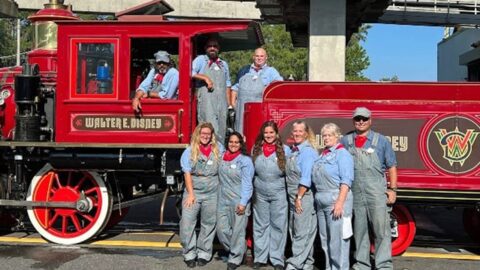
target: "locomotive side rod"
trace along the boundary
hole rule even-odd
[[[75,209],[81,212],[89,212],[93,208],[93,204],[91,199],[87,198],[83,192],[82,192],[79,199],[76,201],[28,201],[6,200],[0,200],[0,206],[24,207],[32,207],[53,208],[62,208]]]

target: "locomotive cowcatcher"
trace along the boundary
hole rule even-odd
[[[196,123],[196,99],[190,73],[192,60],[201,50],[206,37],[212,34],[220,38],[222,50],[252,49],[263,43],[258,24],[248,21],[167,21],[158,16],[136,14],[134,9],[119,13],[117,21],[80,21],[60,5],[48,6],[30,18],[39,32],[44,34],[38,41],[36,49],[29,53],[28,67],[1,68],[0,116],[1,130],[0,204],[8,208],[26,206],[29,219],[37,231],[49,241],[64,244],[82,243],[100,233],[104,227],[119,221],[130,205],[152,198],[163,192],[174,194],[181,190],[181,174],[179,168],[179,155],[187,145]],[[323,123],[335,122],[346,132],[352,129],[351,113],[356,106],[367,106],[373,113],[373,128],[386,135],[396,153],[398,161],[398,198],[392,212],[392,253],[397,255],[405,251],[413,241],[417,229],[409,206],[444,206],[464,208],[464,223],[466,231],[479,241],[480,209],[480,107],[479,83],[376,83],[276,82],[265,89],[262,102],[245,104],[244,131],[250,148],[263,121],[274,119],[279,125],[283,139],[288,137],[293,120],[304,118],[318,134]],[[143,115],[135,115],[131,107],[131,98],[149,63],[145,62],[158,50],[165,50],[174,55],[180,75],[178,100],[142,100]],[[151,5],[166,11],[172,9],[162,1],[151,1]],[[134,187],[147,195],[134,196]],[[17,219],[21,217],[21,212],[14,212]]]

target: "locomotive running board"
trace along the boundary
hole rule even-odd
[[[17,147],[34,147],[57,148],[152,148],[175,149],[183,149],[188,147],[188,144],[142,144],[134,143],[136,144],[128,143],[68,143],[46,142],[35,142],[13,141],[0,141],[0,146]]]
[[[118,210],[123,208],[132,206],[138,204],[140,204],[158,199],[166,192],[157,192],[159,193],[154,193],[141,196],[137,198],[131,200],[119,202],[120,203],[115,203],[113,207],[113,210]]]

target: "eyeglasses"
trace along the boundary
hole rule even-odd
[[[230,141],[227,143],[232,144],[240,144],[240,141]]]
[[[353,118],[355,122],[361,122],[359,121],[367,122],[370,118],[368,117],[360,116],[356,116]]]
[[[168,63],[161,61],[160,62],[156,62],[157,65],[168,65]]]

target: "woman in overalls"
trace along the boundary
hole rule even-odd
[[[292,245],[291,244],[292,255],[287,261],[287,265],[286,269],[313,269],[313,245],[317,229],[317,220],[314,205],[314,198],[311,189],[311,175],[313,164],[318,155],[315,147],[316,143],[314,134],[311,128],[303,120],[293,122],[292,135],[294,142],[291,156],[287,159],[286,174],[287,186],[289,202],[289,229]]]
[[[313,166],[312,181],[315,186],[315,199],[317,210],[318,223],[321,245],[325,255],[326,261],[326,270],[349,270],[349,259],[350,239],[352,235],[352,220],[353,196],[350,190],[354,176],[354,165],[352,156],[340,142],[341,134],[340,128],[335,124],[329,123],[323,126],[321,130],[321,135],[325,147]]]
[[[245,240],[247,222],[250,215],[250,199],[252,195],[253,189],[252,183],[254,174],[254,167],[251,159],[247,153],[243,137],[240,133],[234,132],[227,137],[227,148],[220,163],[219,172],[219,177],[220,181],[217,210],[217,235],[220,242],[228,253],[228,259],[227,270],[235,270],[242,262],[246,249],[246,238]]]
[[[278,132],[278,128],[275,122],[271,121],[267,121],[262,126],[260,132],[257,136],[253,150],[253,159],[255,167],[254,192],[253,203],[253,218],[254,222],[253,227],[254,249],[254,270],[266,265],[268,258],[276,270],[284,268],[284,255],[287,233],[287,229],[288,205],[286,195],[285,170],[286,158],[290,153],[290,149],[283,144]]]
[[[182,203],[182,217],[180,221],[180,236],[183,249],[183,254],[186,265],[191,268],[195,267],[198,262],[199,267],[205,265],[212,259],[212,250],[215,234],[218,186],[219,181],[218,176],[218,170],[223,149],[222,145],[216,142],[214,134],[214,129],[211,123],[202,123],[196,127],[193,133],[190,145],[183,153],[181,157],[181,165],[185,180],[185,188]],[[195,230],[199,213],[201,225],[198,240]]]

